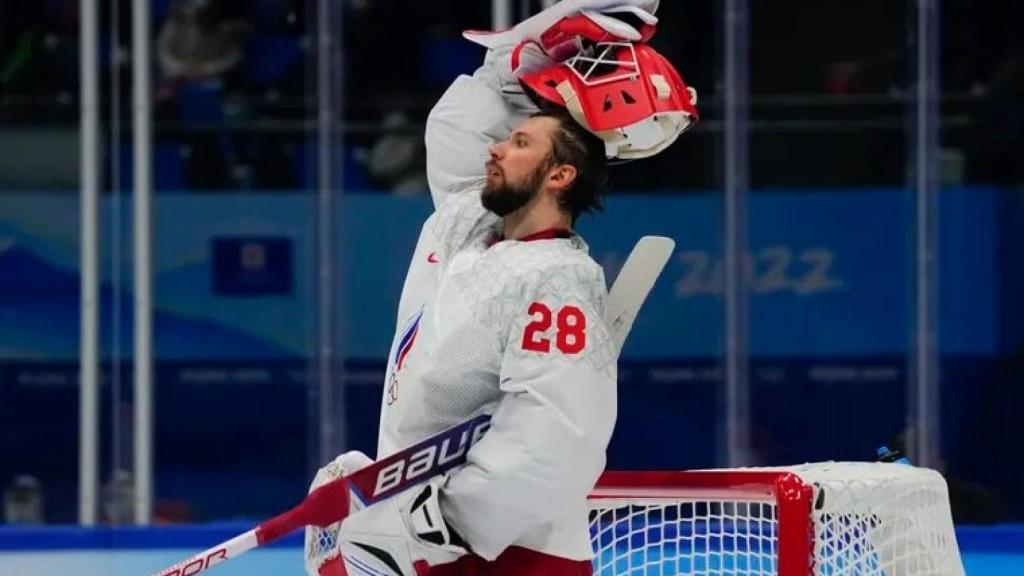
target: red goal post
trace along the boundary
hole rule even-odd
[[[589,498],[592,548],[596,576],[638,576],[678,574],[727,574],[795,576],[821,575],[894,576],[912,575],[960,576],[964,574],[954,534],[945,481],[938,472],[898,464],[830,462],[789,467],[671,472],[608,472],[602,476]]]

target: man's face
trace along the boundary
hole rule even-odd
[[[529,118],[522,124],[504,141],[493,144],[489,149],[490,159],[485,163],[486,183],[482,193],[482,203],[485,208],[499,216],[505,216],[523,207],[538,194],[551,167],[548,161],[552,148],[552,136],[558,128],[558,120],[548,117]]]

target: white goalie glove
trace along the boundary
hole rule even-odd
[[[349,576],[425,576],[432,566],[453,562],[468,552],[461,539],[446,523],[441,514],[439,496],[443,478],[438,476],[422,487],[415,487],[399,495],[376,504],[350,516],[342,522],[338,543]]]
[[[584,40],[596,42],[622,41],[631,42],[644,42],[653,35],[658,20],[654,13],[658,9],[659,0],[564,0],[525,20],[509,30],[501,31],[465,31],[463,37],[490,49],[511,48],[509,65],[514,76],[535,71],[572,57],[582,49]]]
[[[305,539],[304,546],[306,571],[309,576],[334,576],[342,574],[337,543],[338,532],[341,526],[341,521],[326,527],[308,526],[305,530]],[[343,476],[347,476],[373,462],[374,461],[360,451],[348,451],[318,470],[309,488],[310,494],[314,489]],[[354,497],[350,503],[349,514],[354,514],[363,507]]]

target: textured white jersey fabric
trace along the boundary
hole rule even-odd
[[[436,211],[424,224],[408,271],[399,306],[396,332],[389,356],[381,414],[378,459],[479,414],[493,414],[492,428],[468,454],[468,464],[450,473],[441,496],[444,516],[477,555],[492,561],[510,544],[569,559],[586,560],[591,556],[584,499],[604,467],[606,449],[616,418],[616,350],[602,319],[607,291],[602,269],[589,257],[585,243],[578,236],[527,241],[497,240],[502,221],[479,203],[488,144],[504,137],[533,110],[524,101],[502,91],[501,54],[492,53],[473,77],[459,77],[434,108],[427,123],[428,174]]]

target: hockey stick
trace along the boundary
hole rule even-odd
[[[644,236],[637,242],[620,271],[609,292],[605,315],[605,321],[617,347],[620,351],[642,306],[673,252],[675,243],[671,238],[660,236]]]
[[[244,533],[159,572],[154,576],[193,576],[220,562],[236,557],[253,548],[265,545],[308,524],[324,527],[344,519],[349,509],[350,498],[355,497],[368,506],[464,463],[468,449],[480,439],[490,426],[490,415],[481,415],[371,464],[342,479],[329,482],[312,491],[300,504]]]
[[[329,482],[312,491],[300,504],[288,511],[262,523],[253,529],[158,572],[153,576],[193,576],[221,562],[238,556],[254,548],[265,545],[306,525],[325,527],[344,519],[349,509],[349,499],[354,496],[367,506],[465,463],[467,451],[484,435],[490,425],[490,415],[481,415],[376,462],[344,478]],[[611,288],[606,305],[605,321],[613,339],[620,350],[642,305],[665,265],[674,247],[674,241],[666,237],[644,236],[633,248]]]

